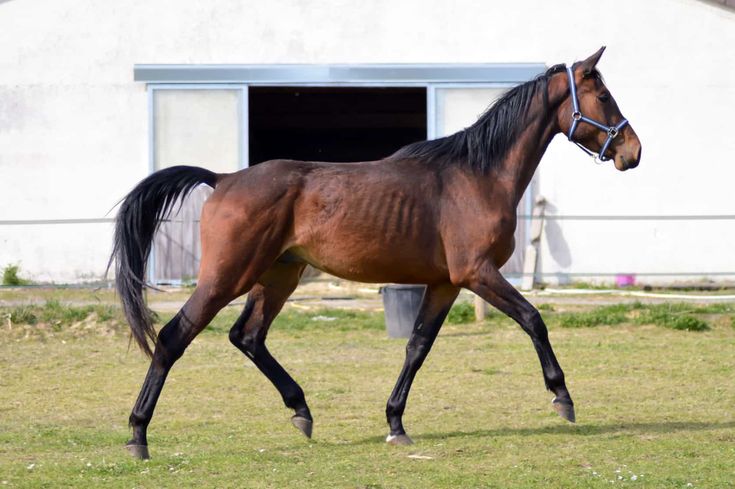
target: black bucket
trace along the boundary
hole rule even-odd
[[[394,338],[407,338],[411,335],[416,317],[417,317],[425,289],[425,285],[388,285],[381,288],[381,292],[384,306],[384,313],[387,332],[389,337]]]

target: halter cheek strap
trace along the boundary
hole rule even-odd
[[[602,161],[606,161],[610,159],[604,155],[612,141],[617,137],[621,130],[628,124],[628,120],[624,118],[616,125],[609,126],[582,115],[579,104],[573,72],[571,67],[567,67],[572,104],[573,104],[572,121],[568,135],[568,140],[574,143],[589,155]],[[580,121],[587,123],[607,133],[607,137],[599,152],[599,155],[584,146],[580,143],[572,139],[575,131]]]

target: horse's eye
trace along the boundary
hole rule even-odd
[[[610,100],[610,96],[609,93],[604,93],[600,95],[599,94],[598,98],[601,102],[606,103]]]

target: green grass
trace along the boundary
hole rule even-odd
[[[608,326],[564,328],[550,319],[550,335],[576,403],[578,424],[570,425],[553,414],[530,340],[511,320],[495,318],[483,324],[446,324],[414,384],[404,421],[416,444],[408,448],[385,445],[384,406],[403,362],[405,341],[387,339],[380,313],[328,310],[302,312],[291,306],[275,321],[269,341],[271,351],[303,386],[315,417],[314,439],[306,441],[292,426],[277,392],[252,364],[229,344],[226,333],[239,311],[228,307],[194,343],[171,372],[148,435],[153,459],[145,463],[131,459],[122,447],[129,436],[126,420],[147,368],[147,360],[128,344],[127,332],[107,326],[116,319],[101,321],[79,334],[73,326],[81,314],[53,304],[30,310],[39,323],[0,330],[0,487],[251,487],[380,488],[409,487],[541,487],[588,488],[625,486],[658,488],[731,487],[735,484],[732,462],[735,457],[735,355],[735,333],[730,306],[709,306],[690,312],[691,305],[585,308],[575,312],[610,318],[622,313],[627,320]],[[666,316],[707,318],[711,329],[694,334],[637,322],[637,318]],[[40,321],[66,321],[58,331],[27,335],[28,331],[45,323]],[[547,311],[545,317],[569,313]]]
[[[98,322],[113,321],[123,321],[122,311],[117,305],[103,304],[78,306],[64,303],[56,299],[49,299],[42,305],[30,305],[26,304],[10,307],[0,307],[0,313],[14,324],[28,325],[49,324],[54,325],[58,331],[65,326],[87,319],[91,316]],[[326,324],[332,329],[343,331],[357,328],[362,329],[382,330],[384,326],[382,315],[368,312],[329,308],[306,311],[300,311],[294,308],[284,312],[277,317],[274,323],[274,328],[298,331],[320,329]],[[447,324],[463,324],[475,322],[474,304],[459,302],[453,306],[447,317]],[[216,333],[229,331],[240,312],[239,308],[226,308],[215,318],[206,331]],[[162,314],[160,319],[163,324],[172,317],[172,313]]]
[[[123,319],[120,308],[105,304],[81,306],[67,305],[55,300],[50,300],[41,305],[22,305],[6,308],[0,308],[0,312],[13,324],[28,325],[35,326],[40,324],[51,325],[54,329],[59,330],[66,326],[83,321],[93,316],[93,320],[97,322],[104,322]]]
[[[281,331],[292,332],[296,334],[303,332],[319,331],[325,329],[340,331],[355,330],[384,330],[382,315],[368,312],[326,308],[310,311],[301,311],[294,308],[290,308],[281,313],[275,320],[271,328]],[[205,334],[215,334],[219,335],[228,332],[240,314],[240,310],[236,308],[227,308],[218,315],[205,331]],[[161,319],[168,320],[172,315],[167,315]]]
[[[31,281],[20,277],[20,266],[16,264],[11,264],[6,266],[3,270],[2,277],[2,285],[7,286],[22,286],[31,284]]]
[[[654,325],[671,329],[693,331],[704,331],[710,328],[710,324],[704,317],[729,313],[735,310],[731,303],[719,303],[703,305],[680,303],[644,304],[637,302],[600,306],[584,311],[574,311],[544,315],[549,320],[564,328],[576,328],[617,325],[625,323],[640,325]]]
[[[473,304],[465,302],[458,302],[453,305],[448,314],[446,320],[446,324],[464,324],[473,322],[476,320],[474,308]]]
[[[625,304],[613,304],[615,305],[601,306],[588,311],[578,312],[566,312],[553,315],[546,315],[547,318],[553,318],[561,327],[568,328],[594,327],[604,325],[616,325],[625,322],[627,318],[626,314],[633,308]]]

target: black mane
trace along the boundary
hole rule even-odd
[[[498,164],[503,158],[522,129],[526,126],[528,109],[538,89],[543,90],[544,105],[548,103],[546,89],[549,78],[554,74],[566,70],[565,65],[560,64],[549,68],[546,72],[527,82],[512,88],[490,106],[474,124],[452,135],[436,139],[412,143],[398,150],[389,158],[396,159],[414,158],[441,165],[452,164],[464,164],[481,172],[486,172]]]

